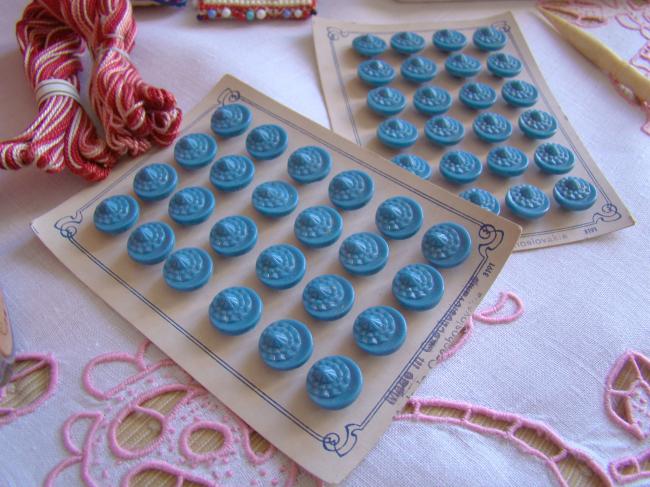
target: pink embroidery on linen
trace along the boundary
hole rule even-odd
[[[628,483],[647,478],[650,478],[650,449],[649,449],[634,458],[634,456],[621,459],[610,463],[609,468],[611,476],[617,483],[622,484]]]
[[[13,374],[8,384],[0,389],[0,401],[4,398],[7,393],[7,389],[14,387],[17,382],[26,377],[44,368],[49,368],[50,374],[48,385],[38,398],[30,403],[17,407],[4,407],[0,405],[0,426],[10,423],[18,418],[34,411],[53,395],[58,384],[58,364],[51,355],[47,354],[32,353],[18,355],[15,360],[16,365],[22,362],[35,362],[19,372]]]
[[[233,436],[229,427],[221,423],[206,421],[197,421],[184,429],[180,438],[180,449],[184,456],[193,463],[209,462],[222,457],[231,451],[233,444]],[[223,444],[216,450],[206,453],[198,453],[193,451],[189,445],[189,441],[193,433],[202,429],[208,429],[219,433],[223,439]],[[260,471],[261,476],[267,473],[262,474]]]
[[[514,292],[501,292],[498,300],[493,306],[480,311],[476,311],[472,316],[468,317],[466,325],[460,332],[460,336],[449,349],[445,350],[439,357],[438,362],[443,362],[459,351],[466,343],[473,332],[474,320],[488,325],[503,324],[507,324],[516,320],[523,314],[525,309],[522,301]],[[503,316],[497,316],[497,313],[503,310],[509,300],[514,303],[515,309],[510,313]]]
[[[181,487],[186,482],[192,482],[204,487],[217,487],[218,484],[203,479],[188,472],[185,472],[174,466],[164,462],[151,461],[135,468],[128,473],[122,480],[121,487],[130,487],[132,481],[137,475],[146,471],[161,471],[173,476],[176,478],[176,487]]]
[[[638,352],[632,351],[627,351],[617,360],[607,376],[605,387],[605,408],[608,415],[615,423],[641,441],[650,436],[650,359]],[[630,376],[623,385],[615,386],[619,378],[625,379],[623,375]]]
[[[584,453],[571,447],[546,425],[524,418],[515,414],[501,412],[478,406],[465,403],[434,398],[411,398],[408,403],[414,412],[398,414],[394,418],[395,420],[412,421],[457,425],[481,434],[500,437],[515,445],[518,449],[525,453],[539,458],[552,472],[562,487],[568,487],[568,483],[563,477],[559,467],[560,462],[571,457],[583,462],[600,481],[606,486],[612,486],[611,480],[596,462]],[[533,447],[517,436],[518,431],[533,430],[539,437],[549,440],[560,450],[556,455],[550,456]],[[438,407],[458,412],[456,416],[435,416],[422,411],[422,407]],[[507,425],[507,429],[501,429],[496,427],[479,424],[475,420],[481,417],[485,417],[499,423]]]
[[[254,465],[260,465],[264,463],[272,457],[276,451],[275,447],[271,443],[263,453],[257,453],[252,449],[251,442],[251,436],[255,431],[243,421],[239,419],[240,426],[243,434],[242,437],[242,445],[247,459]]]

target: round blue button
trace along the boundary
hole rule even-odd
[[[450,151],[444,154],[439,164],[439,170],[442,176],[447,180],[453,183],[460,184],[464,184],[475,181],[482,174],[482,165],[480,160],[472,153],[458,150],[459,151]]]
[[[177,141],[174,147],[174,156],[177,163],[182,167],[189,170],[201,168],[211,163],[215,158],[218,149],[217,144],[213,137],[202,133],[192,133],[184,136]]]
[[[396,75],[395,71],[391,65],[381,60],[374,59],[362,62],[358,67],[358,76],[363,82],[371,86],[380,86],[388,84],[394,79]]]
[[[539,94],[537,89],[534,85],[522,80],[511,80],[504,83],[501,91],[503,99],[509,104],[516,107],[531,107],[537,102]]]
[[[137,196],[144,201],[155,201],[163,199],[170,195],[176,187],[178,179],[176,171],[172,166],[162,163],[155,163],[143,167],[136,173],[133,183],[133,189]]]
[[[483,27],[475,30],[473,37],[473,43],[479,50],[486,51],[495,51],[501,49],[506,45],[507,39],[506,35],[504,32],[493,27]]]
[[[479,60],[469,55],[459,53],[449,56],[445,62],[445,69],[451,76],[459,78],[465,78],[477,75],[481,69],[481,64]]]
[[[464,138],[465,130],[462,124],[457,120],[449,116],[443,115],[439,115],[428,120],[425,124],[424,131],[427,139],[436,144],[444,146],[448,146],[456,144]]]
[[[312,335],[307,326],[297,320],[283,319],[274,322],[267,326],[260,336],[258,347],[260,356],[266,365],[276,370],[282,371],[291,370],[300,367],[311,357],[313,350],[313,340]]]
[[[207,252],[200,248],[195,248],[191,247],[181,249],[174,252],[167,258],[163,268],[163,277],[168,286],[179,291],[191,291],[199,288],[205,285],[209,280],[213,271],[213,265],[212,260]]]
[[[588,209],[596,202],[597,196],[597,191],[594,185],[582,178],[573,176],[569,176],[561,179],[554,185],[553,195],[558,204],[566,209],[574,211],[580,211]]]
[[[222,106],[215,110],[211,117],[211,128],[213,132],[220,136],[225,138],[237,136],[243,134],[248,128],[252,121],[252,115],[249,109],[244,105],[235,103]]]
[[[492,212],[497,215],[499,215],[501,210],[500,204],[497,198],[492,193],[480,188],[471,188],[460,193],[459,197],[471,202],[480,207]]]
[[[311,280],[304,289],[302,297],[303,305],[307,313],[315,319],[325,321],[331,321],[339,319],[346,315],[353,306],[355,298],[355,293],[352,284],[346,279],[340,276],[332,274],[328,274],[319,276]]]
[[[368,308],[358,315],[353,326],[353,336],[358,347],[367,353],[378,356],[388,355],[394,352],[400,348],[404,342],[407,334],[407,329],[406,320],[398,310],[388,306],[377,306]]]
[[[209,306],[209,318],[211,323],[215,329],[224,334],[232,336],[240,335],[254,328],[260,320],[263,309],[263,304],[261,299],[257,293],[252,289],[245,287],[231,287],[223,290],[216,295]]]
[[[564,174],[570,172],[573,168],[575,164],[575,157],[572,151],[561,144],[553,143],[543,143],[536,148],[534,158],[536,164],[543,172],[551,174]]]
[[[360,208],[366,205],[372,198],[374,194],[374,183],[371,177],[363,171],[355,170],[348,170],[339,173],[330,181],[328,189],[329,197],[333,205],[344,210],[352,210]]]
[[[438,49],[445,52],[451,52],[460,50],[467,45],[467,39],[465,35],[456,30],[443,29],[435,32],[432,39],[434,46]]]
[[[386,42],[381,38],[371,34],[359,35],[353,40],[352,45],[355,51],[362,56],[367,57],[373,57],[381,54],[386,50],[387,46]]]
[[[512,134],[512,126],[508,119],[498,113],[490,112],[484,112],[477,116],[473,123],[473,129],[476,135],[483,141],[491,143],[502,142],[508,139]]]
[[[518,121],[519,126],[523,133],[530,138],[537,139],[544,139],[549,138],[555,134],[558,128],[557,120],[550,113],[540,110],[534,109],[530,109],[521,114]]]
[[[468,107],[474,109],[485,109],[491,107],[496,102],[497,96],[495,90],[488,85],[483,83],[473,82],[469,82],[462,87],[459,93],[459,100]]]
[[[399,303],[407,309],[411,310],[420,311],[432,309],[439,303],[443,296],[444,292],[444,280],[442,275],[434,268],[425,264],[412,264],[404,267],[397,272],[392,282],[392,291],[393,295]]]
[[[248,135],[246,139],[246,148],[252,157],[259,160],[270,160],[282,154],[287,147],[288,143],[288,137],[286,131],[280,126],[272,124],[266,124],[254,128]]]
[[[323,409],[334,410],[342,409],[353,403],[359,396],[363,386],[363,378],[360,368],[353,360],[345,356],[336,355],[326,357],[313,364],[308,373],[306,381],[306,387],[309,398],[317,405]]]
[[[428,162],[416,155],[412,154],[399,154],[391,159],[392,162],[423,179],[427,180],[431,177],[432,169]]]
[[[407,55],[419,52],[425,47],[425,39],[417,33],[411,32],[400,32],[392,35],[390,42],[392,48],[399,53]]]
[[[251,218],[244,216],[229,216],[218,221],[212,228],[210,232],[210,244],[213,250],[218,254],[223,256],[230,257],[242,255],[248,252],[255,246],[258,236],[258,232],[256,224]]]
[[[402,111],[406,105],[406,98],[400,90],[390,87],[382,86],[370,90],[367,96],[367,106],[376,113],[382,116],[388,116],[395,115]]]
[[[270,181],[262,183],[255,188],[252,194],[252,202],[255,209],[262,214],[269,217],[279,217],[284,216],[292,212],[298,206],[298,194],[296,189],[289,184],[283,181]]]
[[[329,152],[322,148],[317,146],[305,146],[294,151],[290,156],[288,160],[288,173],[292,179],[301,184],[306,184],[322,180],[329,174],[332,166],[332,160]]]
[[[95,227],[100,231],[109,234],[118,234],[127,230],[133,226],[139,217],[139,206],[136,200],[132,197],[128,195],[116,195],[104,199],[95,209],[93,217]]]
[[[198,224],[204,221],[210,216],[214,209],[215,205],[215,200],[213,194],[208,190],[202,187],[188,187],[177,192],[170,200],[168,208],[168,213],[171,219],[177,223],[183,225],[193,225]]]
[[[302,252],[297,248],[288,244],[280,244],[267,247],[258,257],[256,263],[256,274],[259,280],[268,287],[275,289],[286,289],[294,286],[301,280],[306,271],[306,260]]]
[[[432,226],[426,233],[422,240],[421,249],[424,256],[429,262],[432,265],[439,268],[449,268],[457,266],[464,262],[470,255],[472,247],[472,242],[471,237],[467,230],[462,226],[453,222],[446,222]]]
[[[346,238],[341,245],[339,251],[339,260],[342,266],[350,273],[356,275],[372,275],[384,268],[388,260],[389,254],[389,248],[387,242],[380,236],[370,232],[354,233]]]
[[[439,87],[427,86],[417,89],[413,97],[413,104],[418,111],[426,115],[436,115],[444,113],[452,106],[452,97],[448,91]]]
[[[417,141],[418,135],[417,127],[413,124],[403,119],[393,118],[384,121],[378,126],[377,133],[378,138],[385,146],[392,148],[404,148],[412,146]]]
[[[316,248],[320,248],[328,246],[332,244],[340,237],[343,227],[343,220],[337,211],[327,206],[314,206],[306,209],[301,212],[296,219],[294,225],[294,233],[297,239],[303,244],[309,247]]]
[[[487,168],[493,173],[499,176],[507,178],[521,175],[527,170],[529,163],[528,156],[518,148],[510,146],[501,146],[493,148],[488,154],[487,159]]]
[[[210,181],[216,189],[226,192],[236,191],[244,188],[254,179],[255,169],[253,162],[248,157],[240,155],[229,155],[221,158],[216,161],[211,168],[210,173]]]
[[[525,219],[535,219],[543,216],[550,210],[550,201],[546,194],[540,189],[535,186],[528,184],[521,184],[509,188],[505,199],[507,207],[516,215]]]
[[[131,234],[127,242],[127,251],[129,256],[136,262],[147,265],[152,265],[164,261],[171,252],[175,244],[175,238],[174,233],[170,226],[163,222],[157,221],[146,223],[138,227]]]
[[[523,65],[519,59],[509,54],[501,53],[494,53],[489,56],[487,62],[488,70],[495,76],[503,78],[508,78],[516,76],[521,72]]]
[[[385,237],[393,239],[400,240],[409,238],[418,232],[422,225],[423,221],[423,214],[421,206],[417,202],[410,198],[403,196],[397,196],[388,199],[381,203],[376,211],[375,218],[375,222],[378,229]]]
[[[400,71],[402,76],[409,81],[417,83],[421,83],[432,80],[435,76],[437,72],[437,66],[433,61],[421,56],[414,56],[407,59],[402,63]]]

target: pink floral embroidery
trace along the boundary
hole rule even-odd
[[[6,394],[7,388],[12,387],[20,380],[43,368],[49,368],[50,374],[49,382],[47,386],[37,399],[30,403],[16,408],[12,407],[4,407],[0,406],[0,426],[10,423],[20,417],[32,412],[42,405],[54,392],[58,383],[58,364],[51,355],[34,353],[35,354],[21,354],[16,357],[16,363],[25,362],[35,362],[18,373],[14,373],[6,387],[0,388],[0,401]]]
[[[209,462],[215,459],[223,457],[231,451],[233,443],[233,435],[229,427],[221,423],[206,421],[199,421],[185,428],[180,438],[180,447],[182,454],[193,463]],[[192,450],[189,445],[190,438],[194,432],[202,429],[208,429],[220,433],[223,439],[223,444],[216,450],[206,453],[197,453]]]
[[[650,462],[650,449],[649,449],[635,457],[628,457],[610,463],[609,468],[612,478],[619,483],[628,483],[646,478],[650,478],[650,469],[642,467]]]

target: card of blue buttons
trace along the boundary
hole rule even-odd
[[[315,404],[324,409],[335,410],[343,409],[353,403],[360,395],[363,385],[363,377],[360,367],[350,358],[339,354],[322,358],[312,365],[307,375],[306,382],[306,388],[308,396]]]
[[[353,333],[355,342],[360,349],[372,355],[381,356],[390,354],[398,350],[405,341],[407,333],[407,326],[405,318],[397,309],[387,306],[374,306],[365,310],[355,319],[353,327]]]

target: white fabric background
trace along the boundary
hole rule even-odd
[[[620,100],[605,76],[577,54],[533,14],[523,9],[529,2],[484,2],[467,4],[407,5],[384,0],[321,0],[320,16],[368,22],[476,17],[514,7],[533,52],[565,112],[597,162],[639,221],[636,227],[579,244],[516,254],[498,279],[487,301],[495,300],[498,290],[513,290],[523,298],[528,310],[516,324],[499,327],[477,327],[475,335],[458,355],[432,372],[418,394],[460,400],[514,413],[546,423],[571,444],[591,455],[605,468],[609,461],[650,447],[628,436],[609,421],[603,409],[603,384],[610,366],[629,347],[650,355],[650,340],[648,312],[650,263],[649,224],[650,138],[639,131],[644,119],[640,111]],[[29,228],[29,221],[70,197],[87,184],[70,174],[49,176],[30,169],[15,173],[0,173],[0,286],[5,292],[19,351],[53,351],[60,364],[60,385],[56,395],[37,412],[0,429],[0,484],[24,486],[40,484],[48,471],[64,457],[59,428],[66,417],[89,406],[80,389],[80,368],[92,358],[107,351],[133,351],[143,337],[68,272],[38,241]],[[137,12],[139,35],[132,56],[146,80],[173,90],[183,110],[192,108],[224,73],[231,73],[321,124],[329,124],[320,91],[309,23],[283,22],[243,26],[239,24],[197,23],[191,9],[157,9]],[[400,422],[393,425],[372,452],[347,480],[347,485],[550,485],[553,481],[545,467],[503,442],[453,428]],[[0,139],[20,132],[35,115],[34,97],[24,79],[22,60],[15,44],[13,27],[25,2],[0,0]],[[628,33],[630,43],[642,43],[637,33]]]

